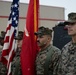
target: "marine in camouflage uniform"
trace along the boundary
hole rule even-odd
[[[1,45],[0,50],[0,57],[1,59],[2,50],[4,42],[5,32],[3,31],[1,31],[0,40],[0,47]],[[7,75],[7,70],[6,65],[4,65],[0,60],[0,75]]]
[[[20,31],[18,32],[18,36],[14,38],[18,41],[18,47],[16,51],[16,54],[13,60],[12,65],[12,70],[11,68],[12,72],[12,75],[22,75],[21,67],[20,58],[20,54],[22,45],[23,33],[24,32]]]
[[[72,41],[71,41],[62,48],[61,56],[59,64],[59,70],[58,71],[59,75],[76,75],[76,13],[69,13],[68,16],[68,20],[63,23],[67,25],[68,32],[68,36],[69,34],[72,38]]]
[[[20,52],[16,52],[16,54],[13,60],[12,65],[12,75],[22,75],[21,69],[20,58]],[[17,50],[19,50],[18,48]]]
[[[35,36],[36,34],[38,38],[37,39],[38,45],[40,48],[41,49],[38,54],[36,60],[36,74],[39,75],[57,75],[58,66],[58,62],[60,61],[58,61],[61,53],[60,50],[61,49],[59,49],[51,44],[50,44],[52,37],[52,30],[48,28],[46,28],[42,26],[42,27],[39,28],[38,32],[35,33]],[[50,56],[48,61],[47,59],[48,57],[47,56],[49,55],[49,51],[51,56]],[[50,62],[45,65],[45,62],[49,61],[47,62]],[[48,67],[46,70],[46,65],[48,65]],[[47,70],[47,73],[44,72]],[[51,51],[51,52],[50,53],[50,51]]]

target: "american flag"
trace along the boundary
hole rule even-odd
[[[19,14],[19,0],[13,0],[12,4],[11,5],[11,11],[9,17],[7,26],[6,31],[6,33],[4,41],[4,46],[3,47],[1,60],[7,67],[8,70],[7,75],[11,75],[11,63],[13,59],[17,46],[16,40],[13,38],[17,36],[18,28]]]

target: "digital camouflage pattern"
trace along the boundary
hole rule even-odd
[[[2,53],[2,48],[4,47],[0,46],[0,58]]]
[[[6,65],[4,65],[0,60],[0,75],[7,75],[7,69]],[[2,50],[3,46],[2,48],[1,46],[0,51],[0,56],[1,58]]]
[[[7,69],[5,65],[4,66],[2,62],[0,62],[0,75],[7,75]]]
[[[20,58],[20,51],[19,49],[17,53],[16,51],[16,54],[13,60],[12,65],[12,75],[22,75],[21,67]]]
[[[37,56],[36,61],[36,69],[37,73],[35,74],[40,75],[44,75],[44,66],[47,55],[49,51],[50,50],[53,49],[51,47],[55,48],[53,54],[52,53],[52,58],[50,59],[49,70],[49,74],[51,70],[52,74],[53,75],[57,75],[58,59],[59,59],[61,53],[59,49],[51,45],[49,46],[45,49],[44,50],[40,50],[40,51]],[[49,75],[51,75],[50,73]],[[50,49],[49,49],[49,48],[50,48]]]
[[[60,63],[58,64],[60,64],[59,67],[59,75],[76,75],[76,42],[75,44],[71,42],[67,43],[69,44],[66,44],[62,50],[61,55]]]
[[[67,25],[70,23],[76,23],[76,13],[72,12],[68,14],[68,20],[65,21],[64,24]]]

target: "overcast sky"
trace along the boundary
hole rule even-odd
[[[65,9],[65,19],[67,19],[67,14],[71,12],[76,12],[76,0],[38,0],[40,1],[40,5],[46,5],[51,6],[64,7]],[[29,0],[20,0],[20,2],[25,3],[29,3]],[[9,1],[13,1],[11,0],[6,0]]]

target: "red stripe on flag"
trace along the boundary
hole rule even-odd
[[[11,25],[10,23],[6,29],[6,34],[9,29],[10,31]]]

